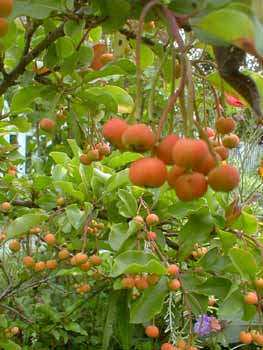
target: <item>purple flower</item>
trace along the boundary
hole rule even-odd
[[[221,327],[219,321],[214,317],[203,314],[205,315],[199,315],[197,319],[197,321],[194,326],[194,331],[198,336],[202,337],[207,335],[211,333],[212,332],[216,332],[221,330]]]

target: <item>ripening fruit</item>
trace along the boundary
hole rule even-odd
[[[181,339],[180,338],[177,342],[176,347],[179,349],[184,350],[187,344],[185,340]]]
[[[255,280],[255,285],[259,288],[263,288],[263,278],[259,278]]]
[[[47,118],[43,118],[42,120],[41,118],[39,125],[41,129],[47,132],[51,132],[55,130],[56,128],[56,124],[54,120]]]
[[[56,269],[58,265],[57,261],[53,259],[54,260],[47,260],[46,263],[46,267],[51,270]]]
[[[208,174],[208,183],[213,190],[219,192],[228,192],[232,190],[237,186],[238,186],[240,179],[240,175],[238,169],[231,165],[226,164],[215,168]]]
[[[36,264],[35,263],[34,259],[30,256],[25,256],[23,259],[23,264],[27,267],[32,267]]]
[[[17,335],[20,331],[18,327],[16,326],[15,326],[11,328],[10,331],[13,335]]]
[[[0,37],[4,37],[8,32],[8,22],[6,18],[0,17]]]
[[[172,264],[168,266],[167,271],[170,276],[174,276],[178,274],[180,270],[178,266],[179,265],[173,264]]]
[[[216,167],[217,163],[217,161],[213,155],[209,153],[209,155],[205,158],[203,160],[198,166],[193,169],[193,170],[203,174],[206,175],[214,168]],[[218,159],[221,157],[217,156]]]
[[[143,290],[149,287],[149,286],[148,282],[144,278],[140,276],[136,276],[134,280],[135,282],[135,286],[138,288],[136,289]]]
[[[100,142],[102,143],[99,143],[95,146],[96,150],[97,148],[100,154],[101,155],[105,156],[110,154],[111,150],[110,146],[108,144],[104,143]]]
[[[13,7],[13,0],[1,0],[0,3],[0,17],[7,17],[11,14]]]
[[[215,148],[215,152],[219,155],[222,160],[226,160],[227,159],[229,155],[229,151],[226,147],[222,146],[218,146],[216,147]]]
[[[19,251],[21,247],[20,243],[16,240],[13,240],[9,242],[9,249],[13,251],[13,252],[17,252]]]
[[[252,343],[253,339],[251,334],[249,332],[241,331],[239,335],[240,342],[244,344],[248,344],[247,345]]]
[[[179,177],[185,173],[185,169],[180,167],[176,165],[168,172],[167,179],[167,181],[170,187],[175,188],[175,184]]]
[[[38,261],[40,262],[36,262],[34,266],[34,270],[37,272],[39,272],[43,271],[46,267],[46,265],[44,261]]]
[[[155,22],[153,21],[148,21],[150,22],[145,22],[143,26],[144,31],[149,32],[153,30],[154,28],[155,30]]]
[[[259,333],[256,333],[253,337],[252,335],[253,340],[260,346],[263,346],[263,335]]]
[[[93,46],[93,60],[91,64],[91,68],[95,70],[98,70],[102,68],[103,66],[103,64],[101,60],[101,56],[107,52],[107,46],[104,44],[100,44],[100,43]]]
[[[100,156],[100,154],[98,150],[97,149],[93,149],[89,151],[88,151],[86,155],[87,155],[87,158],[91,161],[95,161],[99,160]]]
[[[114,57],[112,53],[105,53],[101,55],[100,59],[103,65],[104,65],[112,61]]]
[[[122,142],[125,147],[125,148],[134,150],[135,151],[140,152],[144,152],[151,149],[154,145],[156,140],[156,138],[154,134],[150,128],[147,125],[143,124],[133,124],[135,125],[128,126],[122,135]]]
[[[124,147],[123,143],[122,142],[122,136],[124,132],[128,127],[127,123],[123,120],[118,118],[112,118],[105,123],[102,129],[102,135],[110,142],[115,146],[118,148],[123,149]]]
[[[132,289],[135,285],[135,283],[134,278],[130,277],[126,277],[122,279],[121,282],[122,288],[127,289]]]
[[[56,118],[62,122],[64,122],[67,118],[67,111],[62,109],[63,110],[58,110],[56,113]]]
[[[140,186],[159,187],[163,185],[167,178],[167,171],[164,163],[160,160],[156,158],[149,157],[147,158],[139,159],[133,162],[130,167],[129,172],[129,177],[131,181],[134,185]]]
[[[146,327],[145,330],[146,335],[150,338],[157,338],[159,335],[159,328],[153,325],[150,325]]]
[[[201,197],[206,193],[207,189],[207,182],[205,177],[202,173],[194,172],[195,173],[187,174],[183,175],[179,177],[175,184],[175,188],[176,194],[179,199],[183,201],[190,201]]]
[[[174,279],[170,281],[169,284],[169,289],[172,291],[177,291],[181,286],[181,284],[179,280],[178,279]]]
[[[91,161],[87,155],[88,154],[81,154],[79,159],[82,164],[86,165],[90,165],[92,161]]]
[[[60,207],[64,206],[65,202],[65,198],[63,197],[58,197],[56,201],[57,206]]]
[[[10,169],[9,169],[7,173],[7,174],[11,176],[15,176],[17,172],[16,170]]]
[[[2,210],[8,212],[6,211],[10,211],[11,207],[11,204],[8,202],[3,202],[1,205]]]
[[[29,232],[31,234],[37,234],[41,232],[41,231],[40,227],[34,227],[30,229]]]
[[[140,216],[138,215],[132,218],[134,219],[131,219],[139,224],[143,225],[144,223],[144,219]]]
[[[47,233],[44,238],[44,239],[47,244],[52,246],[53,245],[56,243],[56,239],[54,235],[51,233]]]
[[[170,343],[164,343],[163,345],[162,343],[161,350],[174,350],[177,348],[175,347]]]
[[[86,254],[84,253],[77,253],[71,260],[72,265],[80,265],[86,263],[88,260],[88,258]]]
[[[208,305],[210,306],[214,306],[216,302],[216,300],[214,296],[210,296],[208,300]]]
[[[215,136],[215,132],[211,127],[207,127],[203,130],[205,131],[207,136],[210,138],[210,137],[214,137]]]
[[[229,134],[231,135],[224,135],[223,140],[222,138],[222,143],[226,148],[230,148],[231,149],[237,147],[237,145],[238,145],[240,141],[238,136],[234,134]]]
[[[83,284],[81,287],[82,291],[85,293],[90,291],[91,290],[91,286],[88,284]]]
[[[58,256],[60,260],[64,260],[68,258],[70,255],[69,251],[66,249],[62,249],[58,254]]]
[[[89,259],[92,265],[101,265],[102,261],[102,258],[100,256],[96,255],[91,255]]]
[[[154,284],[158,283],[159,279],[159,276],[154,274],[150,274],[149,276],[148,274],[146,279],[149,285],[156,285]]]
[[[80,265],[79,268],[83,271],[89,271],[91,268],[91,264],[88,262],[85,263]]]
[[[152,231],[148,231],[146,235],[147,239],[147,240],[151,241],[151,240],[155,241],[157,237],[157,236],[156,232]]]
[[[173,147],[180,138],[178,135],[172,134],[164,138],[160,143],[156,151],[156,156],[166,164],[172,164],[174,163],[173,159],[172,152]]]
[[[234,120],[231,118],[227,118],[221,117],[216,120],[215,125],[217,132],[221,134],[228,134],[232,132],[235,128],[236,124]]]
[[[150,226],[154,226],[158,224],[160,220],[158,215],[151,213],[153,214],[148,214],[146,217],[146,223]]]
[[[172,153],[175,164],[181,167],[186,168],[193,168],[197,167],[209,154],[209,150],[207,144],[203,140],[199,140],[187,138],[185,139],[180,139],[173,147]]]
[[[248,292],[244,297],[244,302],[245,304],[254,305],[258,303],[258,299],[257,294],[256,292]]]

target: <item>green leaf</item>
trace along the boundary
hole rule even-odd
[[[73,54],[75,50],[74,45],[70,37],[64,36],[66,37],[62,37],[57,40],[56,45],[58,55],[63,58],[68,57]]]
[[[121,290],[119,296],[117,306],[117,311],[118,315],[117,320],[117,329],[120,341],[121,341],[122,349],[125,350],[130,350],[132,337],[132,331],[134,327],[134,326],[129,323],[129,292],[125,290]]]
[[[237,239],[235,235],[226,231],[220,230],[219,229],[218,234],[221,240],[223,248],[225,254],[228,254],[229,250],[233,247],[236,242]]]
[[[240,230],[248,234],[252,234],[257,232],[258,230],[258,224],[256,216],[249,213],[248,213],[243,209],[241,213],[242,214],[238,216],[236,220],[235,220],[231,223],[230,227],[235,230]]]
[[[106,184],[107,191],[112,192],[116,191],[117,188],[122,187],[128,184],[129,184],[130,181],[128,175],[128,169],[126,169],[121,171],[116,174],[112,175],[109,179]]]
[[[72,183],[71,182],[63,181],[56,181],[52,184],[54,184],[54,186],[58,186],[59,187],[64,191],[74,198],[75,198],[82,202],[83,200],[84,202],[84,194],[82,192],[75,190]]]
[[[87,82],[92,81],[92,80],[113,75],[124,75],[126,72],[118,66],[116,65],[110,65],[112,66],[107,66],[102,69],[98,71],[94,71],[89,73],[85,75],[84,81]]]
[[[140,47],[140,53],[141,57],[140,64],[142,70],[144,70],[148,67],[152,65],[153,65],[154,61],[154,54],[150,47],[146,45],[142,44]],[[135,41],[130,41],[131,46],[135,49]]]
[[[120,294],[118,291],[113,291],[109,297],[109,301],[107,315],[106,320],[104,325],[103,334],[102,345],[102,349],[108,349],[110,344],[110,341],[112,337],[113,333],[113,328],[116,321],[117,315],[117,305]]]
[[[139,273],[143,272],[154,273],[160,275],[166,275],[167,271],[166,267],[158,261],[156,257],[152,254],[139,251],[131,250],[120,254],[115,259],[112,269],[111,276],[116,277],[125,273]]]
[[[143,323],[151,319],[162,311],[164,300],[168,293],[168,281],[166,277],[162,277],[157,284],[153,286],[148,288],[143,294],[131,307],[130,322],[135,324],[139,323]]]
[[[122,27],[125,23],[130,14],[131,7],[130,3],[126,0],[96,0],[98,4],[103,15],[106,16],[106,19],[102,24],[104,31],[108,32],[112,32]]]
[[[118,251],[122,246],[127,239],[133,235],[135,235],[141,228],[139,224],[134,221],[129,221],[129,225],[126,223],[122,223],[114,224],[111,229],[109,236],[109,243],[113,250]]]
[[[14,3],[14,8],[10,17],[11,18],[13,18],[23,16],[27,16],[32,17],[38,19],[43,19],[49,16],[49,14],[53,11],[60,11],[66,9],[63,5],[64,2],[60,0],[16,0]]]
[[[120,168],[134,161],[143,157],[142,155],[137,153],[131,152],[125,152],[121,153],[118,151],[114,151],[116,152],[112,152],[112,153],[109,157],[105,157],[102,161],[103,164],[108,166],[113,169]]]
[[[247,280],[251,279],[254,280],[256,276],[257,270],[257,265],[256,261],[254,257],[249,251],[239,248],[232,248],[229,252],[229,256],[233,264],[242,277]]]
[[[244,304],[243,301],[243,295],[241,291],[240,290],[236,290],[228,296],[220,306],[218,312],[218,317],[224,319],[224,318],[228,318],[233,315],[237,313],[242,309]]]
[[[17,114],[19,113],[32,111],[29,107],[40,94],[42,87],[38,86],[30,86],[28,87],[22,88],[20,89],[13,95],[11,103],[11,108],[10,112],[13,114]]]
[[[198,287],[198,292],[199,292],[208,296],[214,295],[220,299],[224,299],[228,294],[230,290],[232,284],[230,280],[226,278],[220,277],[209,277],[206,282],[199,286]]]
[[[66,207],[66,209],[65,209],[68,220],[72,226],[76,229],[79,229],[82,223],[82,221],[81,220],[84,214],[84,212],[80,210],[78,205],[77,204],[73,204],[71,205]]]
[[[109,85],[107,85],[103,88],[105,92],[112,96],[117,103],[118,105],[118,113],[131,113],[133,110],[134,106],[134,102],[131,96],[123,89],[117,86]]]
[[[62,152],[51,152],[50,155],[54,160],[56,163],[61,165],[65,167],[66,169],[68,166],[68,165],[71,161],[71,160],[66,153]]]
[[[82,335],[86,336],[89,334],[78,324],[80,323],[74,322],[69,322],[64,325],[64,327],[66,330],[81,334]]]
[[[119,189],[118,194],[118,198],[119,196],[120,200],[117,204],[118,209],[120,214],[125,217],[130,218],[135,216],[138,208],[136,199],[130,191],[122,189]]]
[[[5,350],[18,350],[22,349],[21,346],[12,341],[8,339],[4,340],[5,339],[1,339],[0,342],[0,347],[4,349]]]
[[[16,219],[8,226],[7,233],[7,238],[9,239],[14,237],[18,237],[29,231],[30,228],[38,226],[40,224],[48,219],[47,215],[42,214],[38,213],[40,214],[27,214],[20,217]]]

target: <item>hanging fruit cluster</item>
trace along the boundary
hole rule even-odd
[[[8,22],[7,17],[10,16],[11,13],[13,8],[13,0],[1,0],[0,3],[0,37],[4,37],[8,32]]]
[[[116,147],[122,150],[130,150],[142,153],[152,150],[152,155],[135,161],[130,165],[129,175],[131,182],[137,186],[160,187],[167,181],[171,188],[175,189],[178,198],[183,201],[190,201],[202,197],[207,191],[208,185],[215,191],[224,192],[228,192],[234,189],[238,184],[240,180],[239,172],[233,165],[221,163],[228,158],[229,149],[237,146],[239,142],[238,136],[230,133],[235,129],[235,121],[231,118],[227,118],[221,117],[216,120],[216,132],[211,128],[204,129],[203,132],[206,136],[207,140],[181,137],[177,135],[173,134],[167,136],[159,143],[151,128],[144,124],[139,124],[129,125],[123,120],[116,118],[112,118],[104,124],[102,132],[103,136]],[[166,165],[174,165],[168,172]]]

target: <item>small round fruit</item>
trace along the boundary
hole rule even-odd
[[[215,132],[211,127],[207,127],[203,130],[205,131],[207,136],[210,138],[210,137],[214,137],[215,136]]]
[[[173,147],[180,138],[178,135],[172,134],[164,138],[160,143],[156,151],[156,156],[166,164],[171,164],[175,163],[173,161],[172,151]]]
[[[249,332],[241,331],[239,335],[240,342],[247,345],[252,343],[253,340],[252,336]]]
[[[57,206],[60,207],[64,206],[65,204],[65,198],[63,197],[58,197],[56,201]]]
[[[260,346],[263,346],[263,335],[259,333],[258,333],[254,335],[254,338],[252,335],[253,340]]]
[[[191,201],[193,200],[201,197],[206,193],[207,189],[207,181],[203,173],[193,172],[195,173],[187,174],[183,175],[179,177],[175,184],[175,188],[176,194],[179,199],[183,201]]]
[[[49,245],[51,246],[55,245],[56,241],[56,240],[55,236],[51,233],[47,233],[44,238],[45,242]]]
[[[95,146],[98,150],[100,154],[101,155],[105,156],[110,154],[111,150],[110,146],[108,144],[104,143],[100,143]]]
[[[79,268],[83,271],[89,271],[91,268],[91,264],[88,262],[85,263],[80,265]]]
[[[84,253],[77,253],[74,257],[74,265],[80,265],[86,263],[88,260],[88,258],[86,254]]]
[[[13,335],[17,335],[20,331],[18,327],[17,326],[13,326],[10,330],[10,331]]]
[[[140,276],[136,276],[134,280],[135,282],[135,286],[136,286],[138,290],[143,290],[148,288],[149,286],[148,282],[144,278]]]
[[[258,303],[258,299],[257,294],[256,292],[248,292],[244,297],[244,303],[250,305],[254,305]]]
[[[180,139],[173,147],[172,153],[175,164],[183,168],[194,168],[198,166],[209,154],[209,150],[207,144],[202,140],[191,139],[187,138],[188,139]]]
[[[155,241],[157,237],[157,236],[156,232],[152,231],[148,231],[146,235],[147,239],[147,240],[151,241]]]
[[[35,263],[34,259],[30,256],[25,256],[23,259],[23,264],[27,267],[32,267],[36,264]]]
[[[216,300],[214,296],[210,296],[208,300],[208,305],[210,306],[214,306],[216,302]]]
[[[209,153],[208,157],[204,158],[204,160],[196,167],[193,170],[203,174],[206,175],[214,168],[216,167],[217,163],[217,159],[220,160],[220,157],[217,155],[216,159],[212,154]]]
[[[0,37],[4,37],[8,32],[8,22],[6,18],[2,17],[0,17]]]
[[[164,343],[163,345],[162,343],[161,350],[176,350],[176,346],[175,348],[171,343]]]
[[[154,226],[158,224],[160,220],[158,215],[151,213],[153,214],[148,214],[146,218],[146,221],[147,225],[152,226]]]
[[[79,158],[80,162],[85,165],[90,165],[92,162],[87,155],[88,154],[81,154]]]
[[[185,169],[180,167],[176,165],[168,172],[167,179],[167,181],[170,187],[175,188],[175,184],[178,179],[181,175],[185,174]]]
[[[17,252],[19,251],[21,247],[20,243],[16,240],[11,240],[9,243],[9,249],[13,251],[13,252]]]
[[[89,151],[88,151],[86,155],[87,155],[87,158],[91,161],[95,161],[99,160],[100,156],[100,154],[98,150],[97,149],[93,149]]]
[[[70,255],[69,251],[66,249],[62,249],[58,254],[58,256],[60,260],[64,260],[68,258]]]
[[[227,118],[221,117],[216,120],[215,125],[217,132],[221,134],[227,134],[232,132],[235,128],[236,124],[233,118]]]
[[[8,202],[3,202],[1,205],[2,210],[6,212],[10,211],[11,207],[11,204]]]
[[[115,146],[121,149],[125,148],[124,147],[122,141],[122,136],[124,132],[128,127],[127,123],[124,120],[116,118],[113,118],[109,120],[104,124],[102,131],[103,136]]]
[[[53,270],[57,268],[58,264],[56,260],[52,259],[53,260],[47,260],[46,263],[46,267],[51,270]]]
[[[131,149],[138,152],[144,152],[151,149],[154,145],[156,140],[156,138],[154,134],[150,128],[147,125],[143,124],[133,124],[135,125],[128,126],[126,130],[123,133],[122,138],[122,142],[124,146],[128,149]]]
[[[47,132],[51,132],[55,130],[56,128],[56,124],[54,120],[47,118],[43,118],[42,120],[41,118],[39,125],[41,129]]]
[[[178,279],[174,279],[170,281],[169,284],[169,290],[174,291],[178,291],[176,290],[180,289],[181,285],[180,281]]]
[[[132,218],[134,219],[131,219],[139,224],[143,225],[144,223],[144,219],[140,216],[138,215]]]
[[[255,280],[255,285],[259,288],[263,288],[263,278],[259,278]]]
[[[214,191],[219,192],[228,192],[234,189],[239,184],[240,180],[240,175],[238,169],[231,165],[225,164],[220,166],[213,169],[208,175],[208,183],[209,185]]]
[[[100,59],[103,65],[104,65],[112,61],[114,57],[112,53],[105,53],[101,55]]]
[[[159,279],[160,279],[158,275],[153,274],[149,274],[151,275],[148,275],[146,279],[149,285],[154,285],[158,283]]]
[[[89,284],[85,284],[83,285],[82,286],[82,291],[85,293],[91,291],[91,286]]]
[[[7,175],[14,176],[15,176],[17,172],[16,170],[10,169],[9,169],[7,173],[9,174]]]
[[[160,160],[156,158],[149,157],[149,158],[138,159],[131,164],[129,171],[129,177],[131,181],[134,185],[141,186],[155,187],[159,187],[163,185],[167,178],[167,171],[164,163]]]
[[[226,160],[227,159],[229,155],[229,151],[226,147],[222,146],[218,146],[216,147],[215,148],[215,152],[219,155],[222,160]]]
[[[11,14],[13,7],[13,0],[1,0],[0,3],[0,17],[7,17]]]
[[[172,264],[168,266],[167,271],[170,276],[174,276],[178,274],[180,270],[178,266],[179,265],[173,264]]]
[[[187,344],[185,340],[181,339],[180,338],[177,342],[176,347],[179,349],[184,350]]]
[[[102,258],[100,256],[96,255],[91,255],[89,259],[92,265],[101,265],[102,263]]]
[[[146,327],[145,330],[146,335],[150,338],[154,338],[152,339],[158,338],[159,334],[159,328],[153,325],[150,325]]]
[[[231,135],[224,135],[223,140],[222,138],[222,143],[224,147],[232,149],[232,148],[236,148],[238,145],[240,141],[238,136],[234,134],[229,134]]]
[[[43,261],[38,261],[40,262],[36,262],[34,266],[34,270],[37,272],[41,272],[41,271],[45,270],[46,266],[45,262]]]
[[[135,283],[134,278],[130,277],[126,277],[122,279],[121,282],[122,288],[127,289],[132,289],[135,285]]]
[[[107,52],[107,46],[104,44],[99,43],[93,46],[93,59],[91,64],[91,68],[95,70],[98,70],[102,68],[103,67],[103,63],[101,61],[101,56]]]

